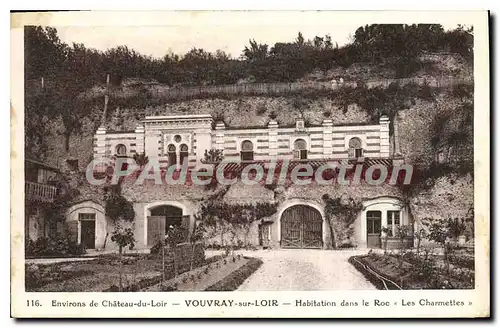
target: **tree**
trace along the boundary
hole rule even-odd
[[[145,165],[149,162],[149,160],[148,156],[146,156],[144,152],[140,153],[135,153],[133,156],[133,158],[136,163],[140,168],[141,169],[143,169]]]
[[[175,226],[170,226],[164,240],[166,246],[167,246],[173,251],[174,269],[174,273],[176,277],[178,273],[177,245],[185,240],[185,232],[182,228]],[[164,257],[165,259],[164,248],[162,244],[162,251],[163,271],[164,269]]]
[[[243,51],[243,58],[248,61],[251,62],[257,62],[265,60],[268,56],[268,48],[269,48],[267,44],[261,44],[256,42],[255,39],[249,39],[250,47],[245,46],[245,48]]]
[[[123,288],[122,282],[123,268],[123,260],[122,256],[124,248],[128,246],[131,251],[135,245],[136,240],[135,240],[133,232],[131,228],[125,228],[125,229],[118,225],[112,233],[111,240],[117,244],[119,248],[119,260],[120,264],[119,273],[119,291],[121,292]]]
[[[411,231],[411,230],[410,226],[406,225],[402,225],[397,227],[396,236],[399,240],[399,269],[402,269],[403,261],[404,257],[405,243],[405,239],[410,235]]]
[[[446,269],[447,274],[449,274],[450,263],[449,262],[449,255],[453,248],[450,242],[450,237],[452,237],[452,233],[450,227],[450,221],[430,218],[427,218],[422,221],[423,225],[427,227],[428,231],[427,235],[429,239],[439,244],[443,248],[444,258]]]
[[[57,34],[57,30],[52,27],[30,26],[26,26],[24,30],[25,74],[25,79],[34,79],[43,77],[47,78],[61,75],[64,71],[67,61],[68,45],[62,42]]]

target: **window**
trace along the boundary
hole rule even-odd
[[[119,156],[126,156],[127,150],[126,151],[126,146],[122,144],[120,144],[116,146],[116,154]]]
[[[254,158],[253,145],[251,141],[247,140],[246,140],[242,142],[241,147],[241,160],[244,161],[250,161],[254,160]]]
[[[175,135],[174,137],[174,141],[178,143],[181,142],[182,139],[180,135]]]
[[[183,165],[185,160],[188,160],[188,154],[189,156],[188,150],[188,146],[186,144],[182,144],[180,147],[180,164]]]
[[[167,150],[168,148],[168,164],[169,166],[176,165],[177,163],[176,149],[175,145],[171,144],[169,144]]]
[[[78,160],[76,159],[67,159],[67,161],[66,161],[68,165],[70,170],[73,171],[78,171]]]
[[[307,144],[305,140],[301,139],[297,139],[294,143],[294,158],[299,159],[307,159]]]
[[[392,237],[392,236],[396,236],[396,234],[400,225],[400,211],[387,211],[387,219],[388,235]]]
[[[362,143],[360,139],[356,137],[349,139],[349,158],[358,158],[363,157],[363,154]]]
[[[367,233],[370,234],[380,234],[381,232],[381,211],[367,211],[366,215],[367,217]]]
[[[95,220],[95,215],[96,217],[95,213],[79,213],[78,216],[78,218],[80,221],[85,220]]]

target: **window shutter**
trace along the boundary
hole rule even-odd
[[[78,242],[78,221],[74,220],[75,221],[67,221],[66,223],[68,234],[70,240],[76,243]]]

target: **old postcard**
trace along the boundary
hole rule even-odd
[[[437,12],[229,11],[161,12],[107,12],[17,13],[11,15],[12,98],[11,206],[11,311],[13,317],[247,318],[486,317],[490,315],[489,89],[488,16],[487,11]]]

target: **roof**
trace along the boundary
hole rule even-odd
[[[37,166],[45,168],[51,170],[55,171],[59,171],[59,168],[52,166],[43,162],[37,158],[34,157],[30,155],[25,155],[25,162],[28,162],[36,165]]]
[[[159,116],[146,116],[143,122],[152,121],[159,121],[166,120],[170,121],[179,120],[202,119],[212,119],[212,116],[209,114],[194,114],[190,115],[179,115]]]

